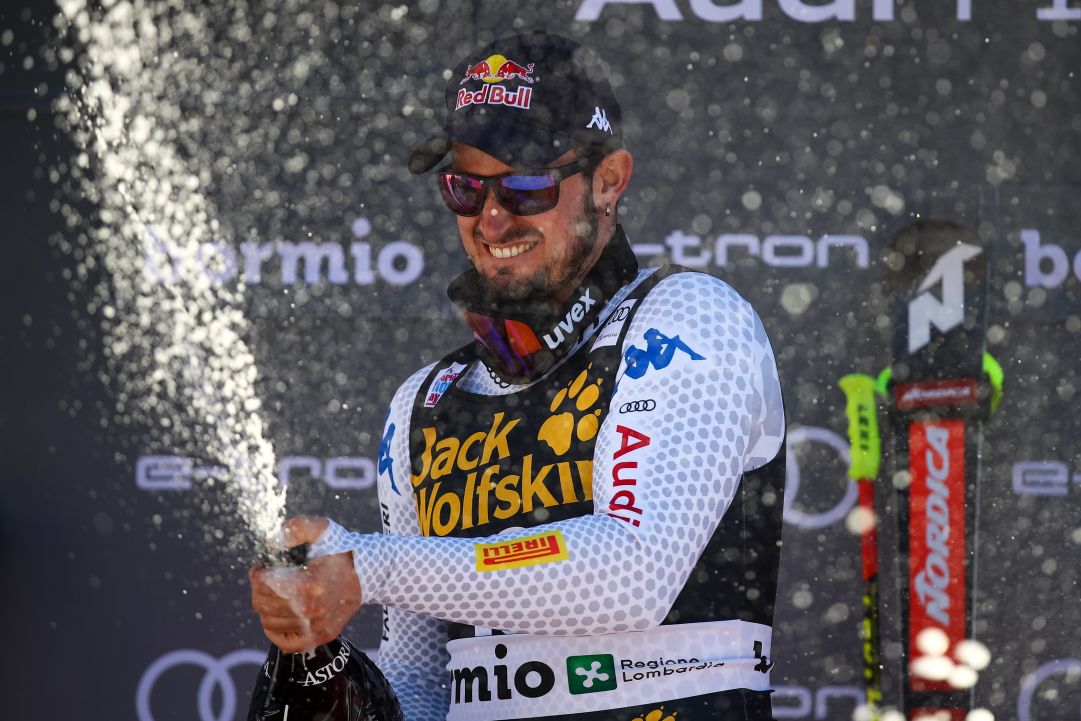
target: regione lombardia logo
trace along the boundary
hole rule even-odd
[[[609,654],[573,656],[567,658],[567,671],[569,691],[573,695],[601,692],[616,689],[617,683],[613,656]]]

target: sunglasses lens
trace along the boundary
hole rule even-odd
[[[532,215],[549,211],[558,204],[560,179],[565,176],[559,172],[562,168],[554,171],[497,176],[488,179],[451,172],[440,173],[439,178],[440,193],[449,209],[461,216],[475,216],[481,212],[486,198],[486,185],[491,183],[498,202],[509,212],[516,215]]]
[[[548,174],[537,175],[512,175],[501,178],[496,186],[497,198],[507,210],[517,215],[530,215],[545,212],[552,209],[558,203],[559,193],[559,179]]]
[[[439,188],[444,201],[450,210],[459,215],[470,216],[478,214],[483,207],[485,195],[485,186],[482,180],[468,176],[451,173],[442,173],[440,177]]]

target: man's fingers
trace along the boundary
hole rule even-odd
[[[256,567],[249,570],[252,592],[252,607],[260,616],[264,632],[269,639],[284,652],[295,653],[308,650],[333,640],[360,606],[362,593],[351,554],[347,552],[312,559],[305,567],[273,568]],[[329,524],[326,518],[301,516],[291,519],[285,524],[279,541],[288,546],[316,542]]]
[[[326,610],[339,604],[327,599],[324,590],[316,586],[301,588],[289,599],[283,598],[270,590],[260,591],[253,589],[252,598],[252,608],[261,615],[303,617],[312,618],[326,614]]]
[[[279,595],[267,584],[264,574],[266,569],[254,568],[249,570],[249,576],[251,580],[252,600],[252,608],[262,615],[289,615],[293,612],[289,603]]]
[[[294,633],[281,633],[270,631],[266,631],[267,638],[276,646],[284,652],[289,653],[298,653],[310,650],[316,647],[318,644],[304,634]]]
[[[263,629],[268,634],[272,633],[287,634],[304,635],[310,632],[310,624],[294,616],[275,616],[261,615],[260,618]]]
[[[281,570],[256,570],[251,573],[252,607],[261,615],[288,616],[305,616],[311,618],[325,614],[329,608],[342,605],[354,606],[357,593],[347,592],[343,598],[334,599],[339,594],[331,594],[317,576],[322,575],[336,575],[337,571],[333,567],[319,566],[320,573],[312,574],[317,569],[289,569],[288,575],[282,575]],[[347,565],[349,571],[355,576],[350,561]]]
[[[321,626],[311,629],[296,630],[287,623],[280,626],[273,624],[263,626],[264,632],[268,639],[284,652],[291,653],[297,653],[310,650],[320,645],[328,643],[337,637],[337,632]]]
[[[255,611],[261,615],[284,616],[296,616],[297,614],[289,603],[279,597],[273,595],[252,593],[252,606]]]
[[[352,552],[346,552],[313,559],[309,564],[311,570],[322,575],[326,578],[334,578],[336,582],[333,594],[344,604],[354,604],[359,607],[362,597],[362,590],[353,563]]]
[[[315,543],[323,533],[329,524],[328,518],[319,516],[296,516],[286,521],[282,529],[282,539],[287,549],[298,545]]]

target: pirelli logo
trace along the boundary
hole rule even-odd
[[[565,541],[560,531],[554,530],[501,543],[475,545],[476,559],[476,570],[481,572],[523,567],[564,560],[568,560],[569,556]]]

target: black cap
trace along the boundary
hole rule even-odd
[[[475,147],[516,168],[540,168],[574,147],[598,143],[612,150],[623,146],[621,110],[600,59],[594,52],[565,37],[536,31],[500,39],[462,59],[453,69],[446,93],[446,118],[443,131],[416,148],[409,159],[409,170],[416,175],[432,169],[450,150],[454,142]]]

